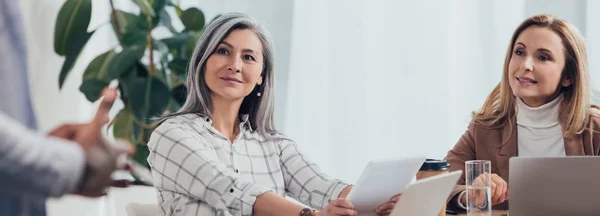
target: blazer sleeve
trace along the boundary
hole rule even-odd
[[[75,190],[81,179],[85,165],[85,156],[83,151],[79,145],[65,140],[39,135],[25,127],[0,111],[0,193],[13,193],[25,195],[48,197],[58,197]]]
[[[474,134],[475,126],[473,122],[471,122],[466,132],[462,136],[452,150],[449,151],[445,159],[450,165],[450,171],[462,170],[464,174],[465,170],[465,161],[471,160],[475,160],[475,153]],[[466,190],[465,181],[465,177],[466,176],[462,175],[448,198],[447,203],[447,208],[451,210],[465,210],[459,206],[458,199],[461,193]]]
[[[586,143],[590,143],[591,145],[589,150],[588,150],[591,154],[596,156],[600,155],[600,117],[598,117],[594,115],[590,115],[589,125],[587,131],[584,131],[588,136],[591,140],[587,142],[586,141],[588,140],[584,140],[584,144]],[[584,146],[585,150],[586,146]],[[600,112],[600,110],[597,111]]]

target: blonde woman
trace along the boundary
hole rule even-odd
[[[472,115],[473,119],[464,135],[460,139],[453,149],[448,152],[447,158],[452,170],[464,170],[466,160],[490,160],[492,165],[492,204],[494,209],[507,209],[509,196],[508,186],[509,158],[517,156],[535,156],[546,157],[584,155],[598,155],[600,150],[599,118],[591,113],[589,76],[587,57],[584,39],[573,25],[550,15],[538,15],[527,19],[517,28],[511,39],[505,60],[502,80],[490,94],[481,109]],[[459,181],[448,200],[448,208],[456,210],[465,209],[466,203],[464,176]]]

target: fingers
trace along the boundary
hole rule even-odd
[[[593,107],[591,108],[589,108],[590,113],[594,116],[596,117],[600,117],[600,110]]]
[[[125,139],[120,138],[116,138],[115,141],[116,146],[115,144],[116,151],[117,151],[120,153],[126,153],[129,155],[133,155],[135,152],[135,148],[133,144],[127,140]]]
[[[393,203],[394,202],[398,201],[401,195],[402,194],[399,194],[395,196],[392,198]]]
[[[93,121],[92,121],[96,127],[100,128],[109,122],[109,115],[108,117],[109,112],[117,97],[117,90],[113,88],[105,88],[102,93],[103,98],[100,104]]]
[[[491,192],[492,200],[492,204],[494,204],[498,203],[500,197],[502,192],[499,185],[492,181],[491,183],[492,185]]]
[[[124,188],[125,188],[131,185],[131,181],[127,180],[115,180],[111,182],[111,186],[115,187]]]
[[[327,209],[328,214],[326,215],[337,215],[352,216],[356,216],[358,215],[356,211],[354,210],[354,206],[350,201],[343,198],[339,198],[331,202],[329,207]]]
[[[331,211],[332,214],[330,215],[348,216],[356,216],[358,215],[356,211],[352,209],[340,208],[333,208]]]
[[[478,178],[482,184],[489,181],[491,185],[491,189],[492,203],[493,205],[497,204],[502,203],[506,200],[508,187],[506,181],[496,174],[491,174],[485,173],[481,175]]]
[[[85,124],[64,124],[55,129],[48,133],[49,136],[51,136],[69,140],[73,140],[78,129],[79,128]]]
[[[399,199],[401,195],[402,194],[399,194],[392,197],[391,201],[388,202],[383,204],[376,209],[376,213],[379,215],[383,215],[390,214],[394,207],[395,207],[396,203]]]
[[[376,213],[379,215],[390,214],[393,209],[396,203],[395,201],[390,201],[380,206],[376,209]]]
[[[339,198],[335,200],[332,203],[334,207],[337,207],[350,209],[354,209],[354,206],[350,201],[343,198]]]
[[[484,186],[486,185],[488,181],[488,177],[486,177],[490,174],[486,173],[482,173],[484,174],[480,174],[477,178],[476,177],[473,181],[472,185],[475,186]]]
[[[495,193],[494,191],[493,203],[497,204],[502,203],[506,200],[507,186],[507,185],[506,181],[496,174],[493,174],[492,177],[492,181],[496,186]]]

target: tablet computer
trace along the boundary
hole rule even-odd
[[[391,159],[371,161],[366,166],[358,180],[346,198],[355,205],[355,209],[359,215],[368,215],[371,213],[375,214],[377,207],[391,200],[393,196],[402,193],[409,185],[425,160],[425,157],[413,157],[409,158]]]

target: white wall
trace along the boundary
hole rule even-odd
[[[527,17],[539,14],[551,14],[567,20],[576,26],[580,31],[585,36],[587,31],[586,20],[587,20],[586,13],[587,13],[586,9],[588,2],[593,2],[586,0],[571,0],[567,1],[563,0],[525,0],[525,16]]]
[[[469,121],[471,111],[479,108],[488,93],[499,80],[508,40],[514,28],[523,18],[524,1],[390,1],[344,0],[323,2],[318,0],[308,1],[295,2],[292,47],[288,104],[284,130],[328,173],[353,182],[369,160],[389,157],[421,155],[433,158],[442,158],[464,132]]]

